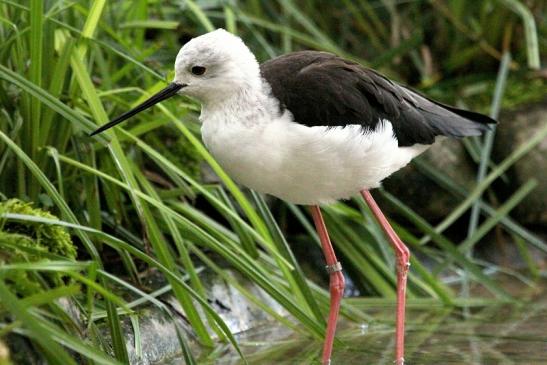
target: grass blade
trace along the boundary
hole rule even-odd
[[[494,119],[498,118],[509,69],[511,58],[509,54],[505,53],[502,59],[500,66],[496,83],[496,86],[491,108],[490,117]],[[486,132],[482,146],[480,160],[479,168],[477,176],[477,183],[480,183],[484,180],[489,162],[494,140],[495,130],[495,125],[492,129]],[[480,212],[480,205],[479,200],[482,198],[479,196],[477,200],[473,205],[471,209],[471,213],[468,228],[468,237],[473,235],[477,226]]]
[[[530,10],[518,0],[498,0],[520,16],[523,20],[526,45],[528,60],[528,66],[533,69],[540,69],[540,61],[539,48],[536,25],[534,17]]]

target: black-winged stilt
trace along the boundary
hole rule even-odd
[[[148,100],[96,130],[92,135],[102,132],[161,101],[177,94],[190,95],[201,102],[202,138],[208,149],[228,173],[238,182],[257,191],[273,195],[292,203],[311,205],[311,212],[322,246],[330,279],[331,301],[322,358],[323,364],[329,364],[344,283],[341,266],[334,253],[319,206],[360,193],[383,229],[396,253],[397,293],[395,364],[404,364],[404,327],[406,286],[410,254],[408,249],[396,234],[370,194],[369,189],[378,187],[383,179],[401,168],[435,142],[436,137],[461,137],[479,135],[496,121],[483,115],[440,104],[390,80],[377,72],[329,53],[312,51],[295,52],[271,60],[259,65],[254,56],[239,37],[220,29],[193,39],[182,47],[176,58],[174,82]]]

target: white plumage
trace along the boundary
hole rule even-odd
[[[195,97],[202,102],[202,138],[207,147],[228,174],[241,184],[260,192],[267,193],[296,204],[325,204],[350,197],[363,189],[378,187],[382,180],[405,165],[414,157],[425,150],[428,146],[399,147],[390,122],[384,119],[374,131],[365,131],[358,125],[331,128],[323,127],[308,127],[294,122],[292,114],[287,109],[281,114],[278,102],[272,95],[267,83],[260,75],[259,65],[254,56],[240,39],[222,30],[218,30],[192,40],[182,48],[177,57],[175,82],[187,85],[183,93]],[[194,64],[208,64],[207,74],[194,77],[187,69]]]
[[[225,113],[214,115],[206,113],[202,116],[202,138],[209,150],[230,176],[234,178],[237,182],[257,191],[270,194],[292,203],[310,205],[331,203],[340,199],[346,199],[358,193],[361,189],[378,187],[382,180],[405,165],[413,158],[425,150],[429,146],[419,145],[408,147],[398,147],[390,121],[382,121],[374,131],[364,132],[360,126],[352,125],[345,127],[307,127],[293,122],[290,113],[286,112],[281,116],[267,115],[262,118],[258,115],[255,123],[247,123],[234,119],[225,118]]]

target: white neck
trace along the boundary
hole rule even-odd
[[[226,123],[239,122],[248,125],[255,125],[267,122],[276,118],[279,114],[279,105],[277,100],[271,94],[270,88],[266,81],[261,78],[257,78],[254,82],[248,82],[244,84],[240,84],[238,89],[232,90],[229,94],[222,97],[203,101],[200,119],[203,123]]]

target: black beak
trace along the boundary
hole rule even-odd
[[[181,89],[187,85],[183,84],[179,84],[173,82],[166,87],[139,105],[102,126],[90,134],[91,137],[102,132],[124,121],[142,111],[164,100],[173,96]]]

